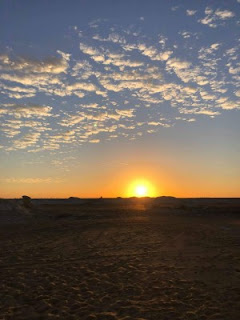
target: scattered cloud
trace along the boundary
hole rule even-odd
[[[219,9],[215,11],[215,15],[219,17],[219,18],[223,20],[231,18],[235,16],[236,15],[232,12],[228,10],[219,10]]]
[[[226,20],[234,17],[235,15],[235,13],[231,11],[227,10],[222,10],[218,9],[214,11],[214,10],[209,7],[206,7],[205,12],[205,17],[199,20],[199,22],[210,27],[215,28],[219,25],[222,25],[224,20]]]
[[[41,134],[38,132],[30,132],[26,134],[25,134],[21,137],[13,142],[13,145],[15,149],[25,149],[30,146],[35,145],[36,143],[39,139]]]
[[[171,59],[167,61],[167,65],[171,68],[175,70],[187,69],[188,68],[191,66],[191,63],[186,61],[181,60],[177,58],[172,58],[174,59]]]
[[[187,11],[186,9],[186,13],[188,16],[192,16],[196,14],[197,10],[192,10],[188,9]]]
[[[24,57],[19,56],[15,59],[11,58],[10,56],[6,54],[0,55],[0,65],[2,70],[12,71],[24,73],[48,73],[53,74],[66,73],[68,66],[68,62],[70,58],[70,55],[59,51],[56,52],[62,57],[49,57],[43,60],[31,59]]]
[[[28,118],[35,117],[39,118],[52,116],[51,115],[50,111],[51,113],[52,108],[48,106],[30,105],[9,104],[8,104],[3,104],[5,105],[0,106],[0,116],[5,114],[9,115],[13,115],[15,118],[19,118],[23,117]]]
[[[239,97],[240,97],[240,90],[237,90],[235,93],[236,96]]]
[[[156,48],[153,46],[148,47],[143,43],[141,44],[140,44],[136,47],[143,55],[147,56],[152,60],[163,61],[168,60],[168,59],[171,55],[173,52],[169,50],[170,51],[161,51]]]
[[[0,128],[0,136],[4,141],[4,148],[9,151],[18,149],[29,152],[51,151],[60,150],[63,146],[80,145],[86,143],[97,143],[101,141],[121,138],[134,139],[147,133],[154,133],[165,128],[173,126],[176,121],[195,122],[201,116],[216,117],[226,110],[239,110],[239,94],[240,66],[238,61],[239,41],[230,45],[221,41],[212,42],[210,37],[206,43],[200,45],[201,33],[195,33],[184,29],[177,32],[181,36],[174,42],[163,33],[147,38],[143,31],[132,26],[126,29],[115,26],[101,28],[101,20],[91,23],[87,31],[76,29],[79,41],[76,45],[76,52],[71,54],[58,51],[53,55],[42,59],[19,56],[13,52],[0,55],[0,87],[3,98],[0,108],[1,123]],[[206,7],[204,17],[198,21],[213,28],[222,25],[236,14],[233,11]],[[186,9],[186,15],[193,16],[192,23],[196,23],[195,18],[197,11],[192,9]],[[39,106],[38,101],[50,102]]]

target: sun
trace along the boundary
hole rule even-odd
[[[136,196],[141,197],[142,197],[146,196],[148,192],[146,191],[148,191],[146,186],[144,185],[137,185],[135,189],[135,192]]]
[[[131,182],[130,182],[127,189],[126,190],[126,196],[129,197],[155,197],[156,195],[156,190],[153,184],[149,180],[145,179],[136,179]]]

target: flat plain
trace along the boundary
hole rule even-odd
[[[77,200],[34,200],[31,209],[22,208],[20,200],[3,200],[0,212],[0,319],[93,319],[144,320],[157,319],[240,320],[240,199],[173,199],[164,197],[159,199],[121,199]]]

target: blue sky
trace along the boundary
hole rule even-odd
[[[151,1],[2,1],[0,5],[0,87],[1,91],[0,110],[0,168],[2,172],[0,184],[3,196],[19,196],[23,190],[28,190],[34,196],[45,196],[55,188],[51,196],[66,196],[70,191],[62,190],[66,184],[71,192],[77,188],[76,195],[97,195],[96,187],[105,195],[114,195],[111,187],[126,174],[126,180],[142,176],[160,181],[155,183],[161,192],[171,192],[177,195],[237,196],[239,172],[239,141],[240,137],[239,120],[240,99],[239,26],[240,1]],[[116,188],[116,194],[124,194],[122,180]],[[182,180],[187,174],[186,182],[181,193]],[[194,193],[195,184],[203,186]],[[95,182],[96,188],[90,188]]]

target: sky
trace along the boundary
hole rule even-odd
[[[133,196],[136,186],[145,185],[148,191],[146,195],[155,196],[170,195],[178,197],[240,197],[240,64],[239,60],[240,44],[240,0],[191,1],[169,0],[115,0],[23,1],[1,0],[0,6],[0,197],[15,198],[25,194],[32,197],[102,197]]]

